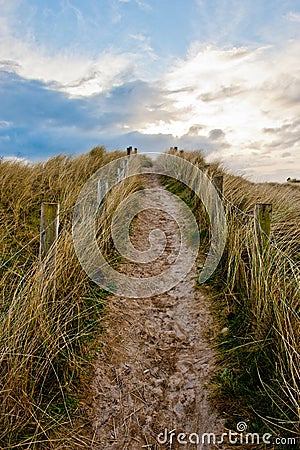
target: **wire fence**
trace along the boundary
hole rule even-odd
[[[36,240],[41,238],[41,231],[37,234],[11,256],[5,262],[0,265],[0,269],[5,267],[15,258],[20,254],[27,248]],[[128,164],[123,164],[123,166],[118,172],[116,180],[110,180],[106,182],[106,194],[109,189],[109,186],[112,186],[116,181],[120,182],[126,177],[128,170]],[[60,216],[74,210],[75,207],[85,200],[90,194],[89,192],[73,205],[70,207],[62,209],[59,211]],[[55,222],[56,218],[48,224],[43,230],[43,232],[47,231]],[[2,239],[3,241],[15,227],[14,225],[9,228],[9,230],[6,234]]]
[[[268,241],[270,245],[284,257],[288,261],[291,266],[299,271],[299,265],[288,256],[285,251],[278,247],[272,238],[268,235],[262,230],[261,231],[262,233]],[[225,196],[223,192],[219,192],[219,194],[224,203],[225,203],[231,207],[237,212],[242,215],[249,220],[254,221],[254,214],[251,214],[241,209],[235,204]],[[19,255],[35,241],[41,237],[41,231],[31,239],[23,246],[12,255],[6,261],[0,265],[0,269],[5,267],[15,258]],[[110,180],[110,184],[115,182],[115,181],[119,182],[125,178],[127,174],[127,167],[123,166],[118,173],[116,181]],[[76,205],[75,204],[70,207],[60,210],[60,215],[68,213],[74,209]],[[83,198],[81,198],[77,204],[84,201],[91,193],[87,193]],[[44,230],[45,231],[54,224],[55,220],[51,221]],[[6,236],[10,234],[10,231],[14,229],[14,225],[13,225],[2,239],[3,241]],[[245,227],[245,223],[243,223],[237,216],[237,220],[240,222],[241,226]],[[107,183],[106,193],[107,193],[109,184]]]
[[[265,230],[261,230],[261,232],[268,241],[271,246],[275,249],[284,257],[288,260],[291,265],[295,267],[299,270],[299,265],[288,256],[283,250],[278,247],[274,241],[268,234],[263,231]],[[221,194],[222,200],[228,204],[229,204],[237,211],[249,219],[254,220],[254,214],[250,214],[242,210],[238,207],[232,202],[222,193]],[[243,224],[240,220],[241,225],[245,227],[245,224]]]

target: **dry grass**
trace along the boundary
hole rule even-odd
[[[74,251],[71,234],[71,226],[73,207],[81,187],[99,167],[125,154],[121,152],[105,153],[103,148],[99,147],[77,158],[59,156],[44,163],[28,166],[19,163],[5,162],[0,164],[0,255],[1,259],[0,304],[1,311],[0,334],[0,442],[3,449],[52,449],[89,448],[90,444],[82,432],[80,393],[88,379],[94,340],[101,330],[101,320],[107,294],[91,282],[80,267]],[[275,433],[297,433],[299,424],[300,377],[299,360],[299,234],[300,189],[298,185],[254,184],[243,179],[225,174],[225,204],[229,228],[226,251],[212,282],[216,293],[214,310],[221,328],[227,327],[228,331],[222,334],[220,340],[220,369],[215,381],[218,398],[236,425],[237,411],[240,419],[250,419],[253,427],[257,418]],[[38,258],[40,205],[42,201],[60,202],[61,208],[61,227],[57,250],[56,272],[41,270]],[[273,211],[271,243],[263,256],[259,258],[254,238],[253,209],[256,202],[272,202]],[[124,197],[138,188],[137,181],[129,180],[122,189],[113,189],[101,225],[101,244],[106,254],[110,253],[110,235],[108,227],[115,205]],[[207,222],[199,203],[186,191],[185,196],[195,210],[202,229],[201,233],[208,236]],[[180,154],[201,167],[205,162],[200,152]],[[216,163],[209,170],[210,176],[223,171]]]
[[[24,165],[18,162],[5,162],[0,165],[0,254],[1,258],[0,305],[1,311],[0,334],[0,442],[3,449],[24,448],[29,449],[89,448],[88,444],[78,428],[81,424],[77,419],[81,414],[80,394],[88,377],[91,366],[92,343],[101,330],[101,318],[107,294],[91,282],[81,268],[74,251],[71,233],[73,207],[80,189],[90,176],[103,165],[125,154],[122,152],[106,153],[102,147],[97,147],[89,153],[76,158],[58,156],[46,162],[33,165]],[[39,263],[39,225],[40,205],[42,201],[59,202],[61,209],[60,235],[57,244],[56,271],[46,269],[52,266],[45,261],[42,269]],[[110,195],[110,207],[101,220],[106,223],[107,217],[121,197],[125,197],[137,187],[137,182],[132,180],[125,183],[124,190],[115,189]],[[102,224],[101,246],[109,253],[109,233],[106,226]],[[51,252],[47,258],[52,258]]]
[[[234,428],[238,420],[249,419],[253,431],[258,427],[265,427],[275,433],[283,435],[299,433],[300,403],[299,325],[300,263],[300,186],[288,183],[284,184],[268,183],[254,184],[242,178],[226,174],[218,164],[210,165],[209,176],[224,173],[224,201],[228,225],[227,245],[221,262],[209,284],[209,289],[214,298],[212,309],[219,322],[219,329],[228,330],[220,334],[219,344],[220,352],[220,369],[215,380],[216,396],[222,411],[226,411],[229,425]],[[272,203],[273,207],[271,240],[264,254],[260,256],[255,242],[253,209],[256,203]],[[199,201],[192,198],[190,193],[186,192],[183,195],[194,209],[202,229],[206,223]],[[198,161],[195,153],[185,152],[180,156],[203,167],[204,163],[199,154]],[[201,231],[208,239],[209,228]]]
[[[243,368],[240,377],[245,386],[257,386],[260,392],[259,397],[264,400],[261,409],[257,406],[260,400],[253,406],[255,411],[274,433],[286,430],[295,433],[299,432],[300,378],[299,351],[299,323],[300,274],[299,265],[300,229],[299,225],[300,191],[289,185],[269,184],[252,184],[238,177],[225,175],[225,196],[232,204],[227,203],[227,213],[229,228],[227,249],[221,269],[226,285],[228,308],[231,318],[228,322],[231,343],[230,356],[236,349],[235,356],[243,359],[239,361],[239,371],[245,362],[248,367]],[[273,204],[271,240],[264,254],[260,256],[254,237],[253,204],[262,202]],[[233,205],[237,206],[243,213],[236,209]],[[247,375],[242,373],[248,371]]]

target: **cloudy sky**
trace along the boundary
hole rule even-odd
[[[289,176],[300,177],[300,0],[17,0],[0,0],[0,156],[15,156],[33,160],[40,160],[61,152],[77,154],[103,143],[108,149],[124,148],[130,145],[139,147],[140,151],[162,151],[173,145],[188,149],[202,149],[209,160],[219,159],[230,170],[247,176],[254,181],[283,181]]]

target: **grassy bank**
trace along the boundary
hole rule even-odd
[[[300,374],[299,357],[299,273],[300,225],[299,221],[300,201],[300,190],[298,185],[269,183],[254,184],[241,177],[225,174],[221,167],[211,164],[208,175],[211,179],[215,174],[224,174],[224,199],[228,228],[226,248],[218,268],[211,279],[202,288],[212,296],[212,310],[218,335],[217,346],[219,350],[218,372],[214,380],[214,394],[217,402],[227,418],[227,425],[235,431],[237,422],[243,420],[248,423],[248,430],[260,432],[268,429],[273,435],[294,436],[299,435]],[[264,254],[260,256],[255,242],[253,210],[255,204],[260,202],[273,204],[271,239]],[[200,225],[203,249],[207,252],[209,244],[209,223],[205,212],[198,199],[191,194],[189,190],[176,182],[168,180],[168,186],[174,193],[179,193],[193,209]],[[185,152],[179,155],[201,167],[205,163],[200,154]]]
[[[101,328],[101,320],[107,294],[91,282],[80,266],[74,251],[71,232],[73,207],[82,186],[98,168],[119,157],[124,156],[123,152],[106,153],[104,148],[98,147],[89,152],[76,158],[61,155],[42,163],[28,165],[18,162],[1,162],[0,167],[0,267],[1,274],[0,289],[0,393],[0,448],[7,449],[19,448],[32,449],[88,448],[88,443],[79,429],[83,425],[81,395],[89,378],[93,348]],[[39,244],[40,206],[43,201],[60,203],[60,229],[58,242],[55,273],[46,269],[42,270],[39,263]],[[104,251],[109,253],[109,234],[108,230],[109,216],[120,199],[136,189],[136,181],[132,180],[125,183],[124,189],[111,191],[109,207],[101,217],[101,235],[99,241]]]

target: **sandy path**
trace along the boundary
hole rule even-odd
[[[117,449],[139,450],[144,448],[153,449],[179,448],[198,449],[223,448],[216,445],[188,444],[179,444],[176,440],[171,444],[158,443],[158,435],[166,429],[170,431],[175,429],[177,433],[196,433],[201,436],[204,432],[213,432],[220,436],[224,429],[223,423],[211,406],[208,397],[207,385],[214,370],[214,354],[209,344],[208,335],[211,328],[211,320],[205,298],[195,288],[196,271],[194,268],[181,283],[165,294],[148,299],[111,298],[105,324],[107,332],[98,360],[95,379],[93,384],[94,398],[93,410],[94,414],[95,450]],[[123,269],[126,273],[144,277],[152,275],[173,262],[171,254],[179,244],[178,230],[175,223],[164,214],[159,212],[147,211],[139,215],[134,227],[132,240],[137,248],[144,249],[150,229],[157,228],[163,229],[167,237],[167,253],[154,263],[137,266],[128,262]],[[144,187],[157,187],[159,183],[155,175],[145,177]],[[164,197],[160,206],[164,209]],[[160,435],[162,443],[165,438]],[[191,441],[197,440],[195,435]]]

